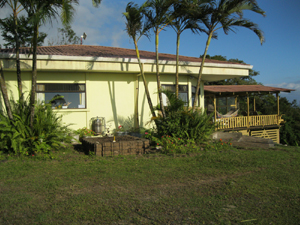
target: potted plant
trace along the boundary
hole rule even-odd
[[[128,133],[122,125],[119,125],[117,129],[115,129],[115,132],[116,136],[123,136],[128,134]]]

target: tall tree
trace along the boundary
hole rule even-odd
[[[208,38],[206,42],[206,45],[202,59],[201,65],[199,70],[196,91],[197,94],[200,89],[201,79],[205,60],[209,45],[212,38],[216,31],[223,28],[224,33],[227,34],[231,31],[234,31],[234,28],[239,27],[244,27],[251,30],[259,37],[261,44],[264,42],[264,38],[263,33],[256,24],[247,19],[243,18],[243,11],[248,10],[265,16],[265,12],[259,7],[255,0],[212,0],[208,5],[207,9],[209,12],[208,17],[202,21],[206,28],[206,33],[208,34]],[[201,10],[199,15],[195,10],[193,15],[197,18],[202,17]],[[195,98],[193,104],[193,110],[197,103],[197,98]]]
[[[0,61],[0,84],[1,92],[3,97],[4,103],[8,117],[11,120],[13,120],[13,116],[9,101],[7,90],[6,84],[5,82],[3,70],[2,61]]]
[[[198,32],[198,33],[202,31],[201,26],[200,28],[199,24],[196,19],[191,16],[190,11],[194,4],[194,0],[178,0],[180,1],[174,3],[173,8],[173,13],[172,18],[174,18],[170,25],[173,28],[176,33],[176,65],[175,86],[175,95],[178,99],[179,85],[179,55],[180,37],[183,32],[184,31],[189,29],[190,30],[194,33]]]
[[[156,116],[150,95],[147,82],[145,76],[142,64],[141,63],[139,51],[138,46],[138,42],[143,35],[148,36],[148,32],[149,28],[145,23],[143,20],[144,15],[143,15],[148,6],[148,3],[146,2],[141,6],[140,7],[132,2],[128,3],[126,8],[126,12],[123,13],[126,19],[126,29],[127,33],[132,40],[133,40],[135,46],[136,54],[140,70],[144,85],[146,95],[149,106],[150,109],[153,117],[157,117]]]
[[[155,35],[155,41],[156,63],[156,71],[157,85],[159,100],[160,108],[161,106],[162,116],[164,117],[166,116],[162,99],[161,86],[160,80],[159,63],[159,54],[158,50],[159,40],[159,35],[162,30],[168,25],[170,24],[172,20],[171,15],[171,8],[175,1],[176,0],[148,0],[146,4],[149,4],[149,9],[145,13],[147,20],[147,22],[153,30]]]
[[[29,22],[29,18],[24,16],[17,17],[18,23],[17,36],[20,47],[30,47],[31,45],[33,33],[32,27],[30,23]],[[13,23],[14,25],[14,21],[12,16],[7,17],[7,18],[0,20],[0,29],[2,30],[1,37],[2,35],[4,42],[5,40],[5,44],[2,44],[7,48],[12,48],[16,49],[16,44],[15,40],[16,38],[13,32],[14,28]],[[43,32],[39,32],[38,42],[38,46],[42,46],[44,44],[44,40],[47,36],[47,34]]]
[[[37,67],[37,44],[39,33],[39,27],[44,24],[48,21],[52,22],[51,21],[59,15],[59,12],[61,12],[60,16],[63,24],[68,24],[72,19],[74,15],[74,4],[78,4],[78,0],[50,0],[46,1],[34,0],[24,0],[22,3],[24,8],[26,11],[33,27],[32,52],[32,81],[30,99],[31,111],[30,124],[33,128],[34,112],[34,108],[36,96]]]
[[[17,79],[19,95],[19,100],[23,99],[22,98],[22,84],[21,73],[20,64],[19,51],[20,47],[19,34],[18,32],[20,27],[18,23],[18,14],[23,10],[22,6],[19,1],[20,0],[9,0],[11,1],[4,0],[0,0],[0,6],[2,7],[6,5],[8,5],[12,10],[11,24],[10,25],[14,39],[15,43],[16,53],[16,59],[17,75]]]

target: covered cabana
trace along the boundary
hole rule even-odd
[[[246,135],[267,137],[272,139],[279,144],[279,130],[280,124],[284,122],[280,113],[279,106],[279,92],[287,92],[296,91],[293,89],[289,89],[265,86],[261,85],[210,85],[208,86],[204,86],[204,93],[206,101],[205,108],[213,114],[214,120],[217,126],[216,130],[235,131],[239,131]],[[269,115],[258,115],[256,109],[255,98],[259,95],[265,95],[267,94],[275,94],[277,99],[277,114]],[[238,113],[238,97],[243,96],[247,98],[247,111]],[[227,113],[223,115],[217,111],[217,99],[226,97],[226,101],[225,105]],[[250,109],[250,98],[253,94],[253,109]],[[234,98],[234,102],[232,101],[230,105],[227,103],[228,97]],[[213,104],[208,104],[208,99],[213,99]],[[271,131],[272,135],[269,135]]]

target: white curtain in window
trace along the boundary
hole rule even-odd
[[[37,93],[37,102],[40,103],[44,102],[45,100],[45,93]]]
[[[79,97],[80,105],[79,103],[78,108],[85,108],[85,104],[86,106],[85,101],[85,93],[81,93],[80,92]]]

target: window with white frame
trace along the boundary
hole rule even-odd
[[[76,84],[72,83],[72,84],[68,83],[64,84],[50,83],[39,83],[36,88],[37,96],[37,101],[40,102],[50,103],[54,109],[63,109],[70,108],[68,109],[86,108],[86,88],[85,84]]]

